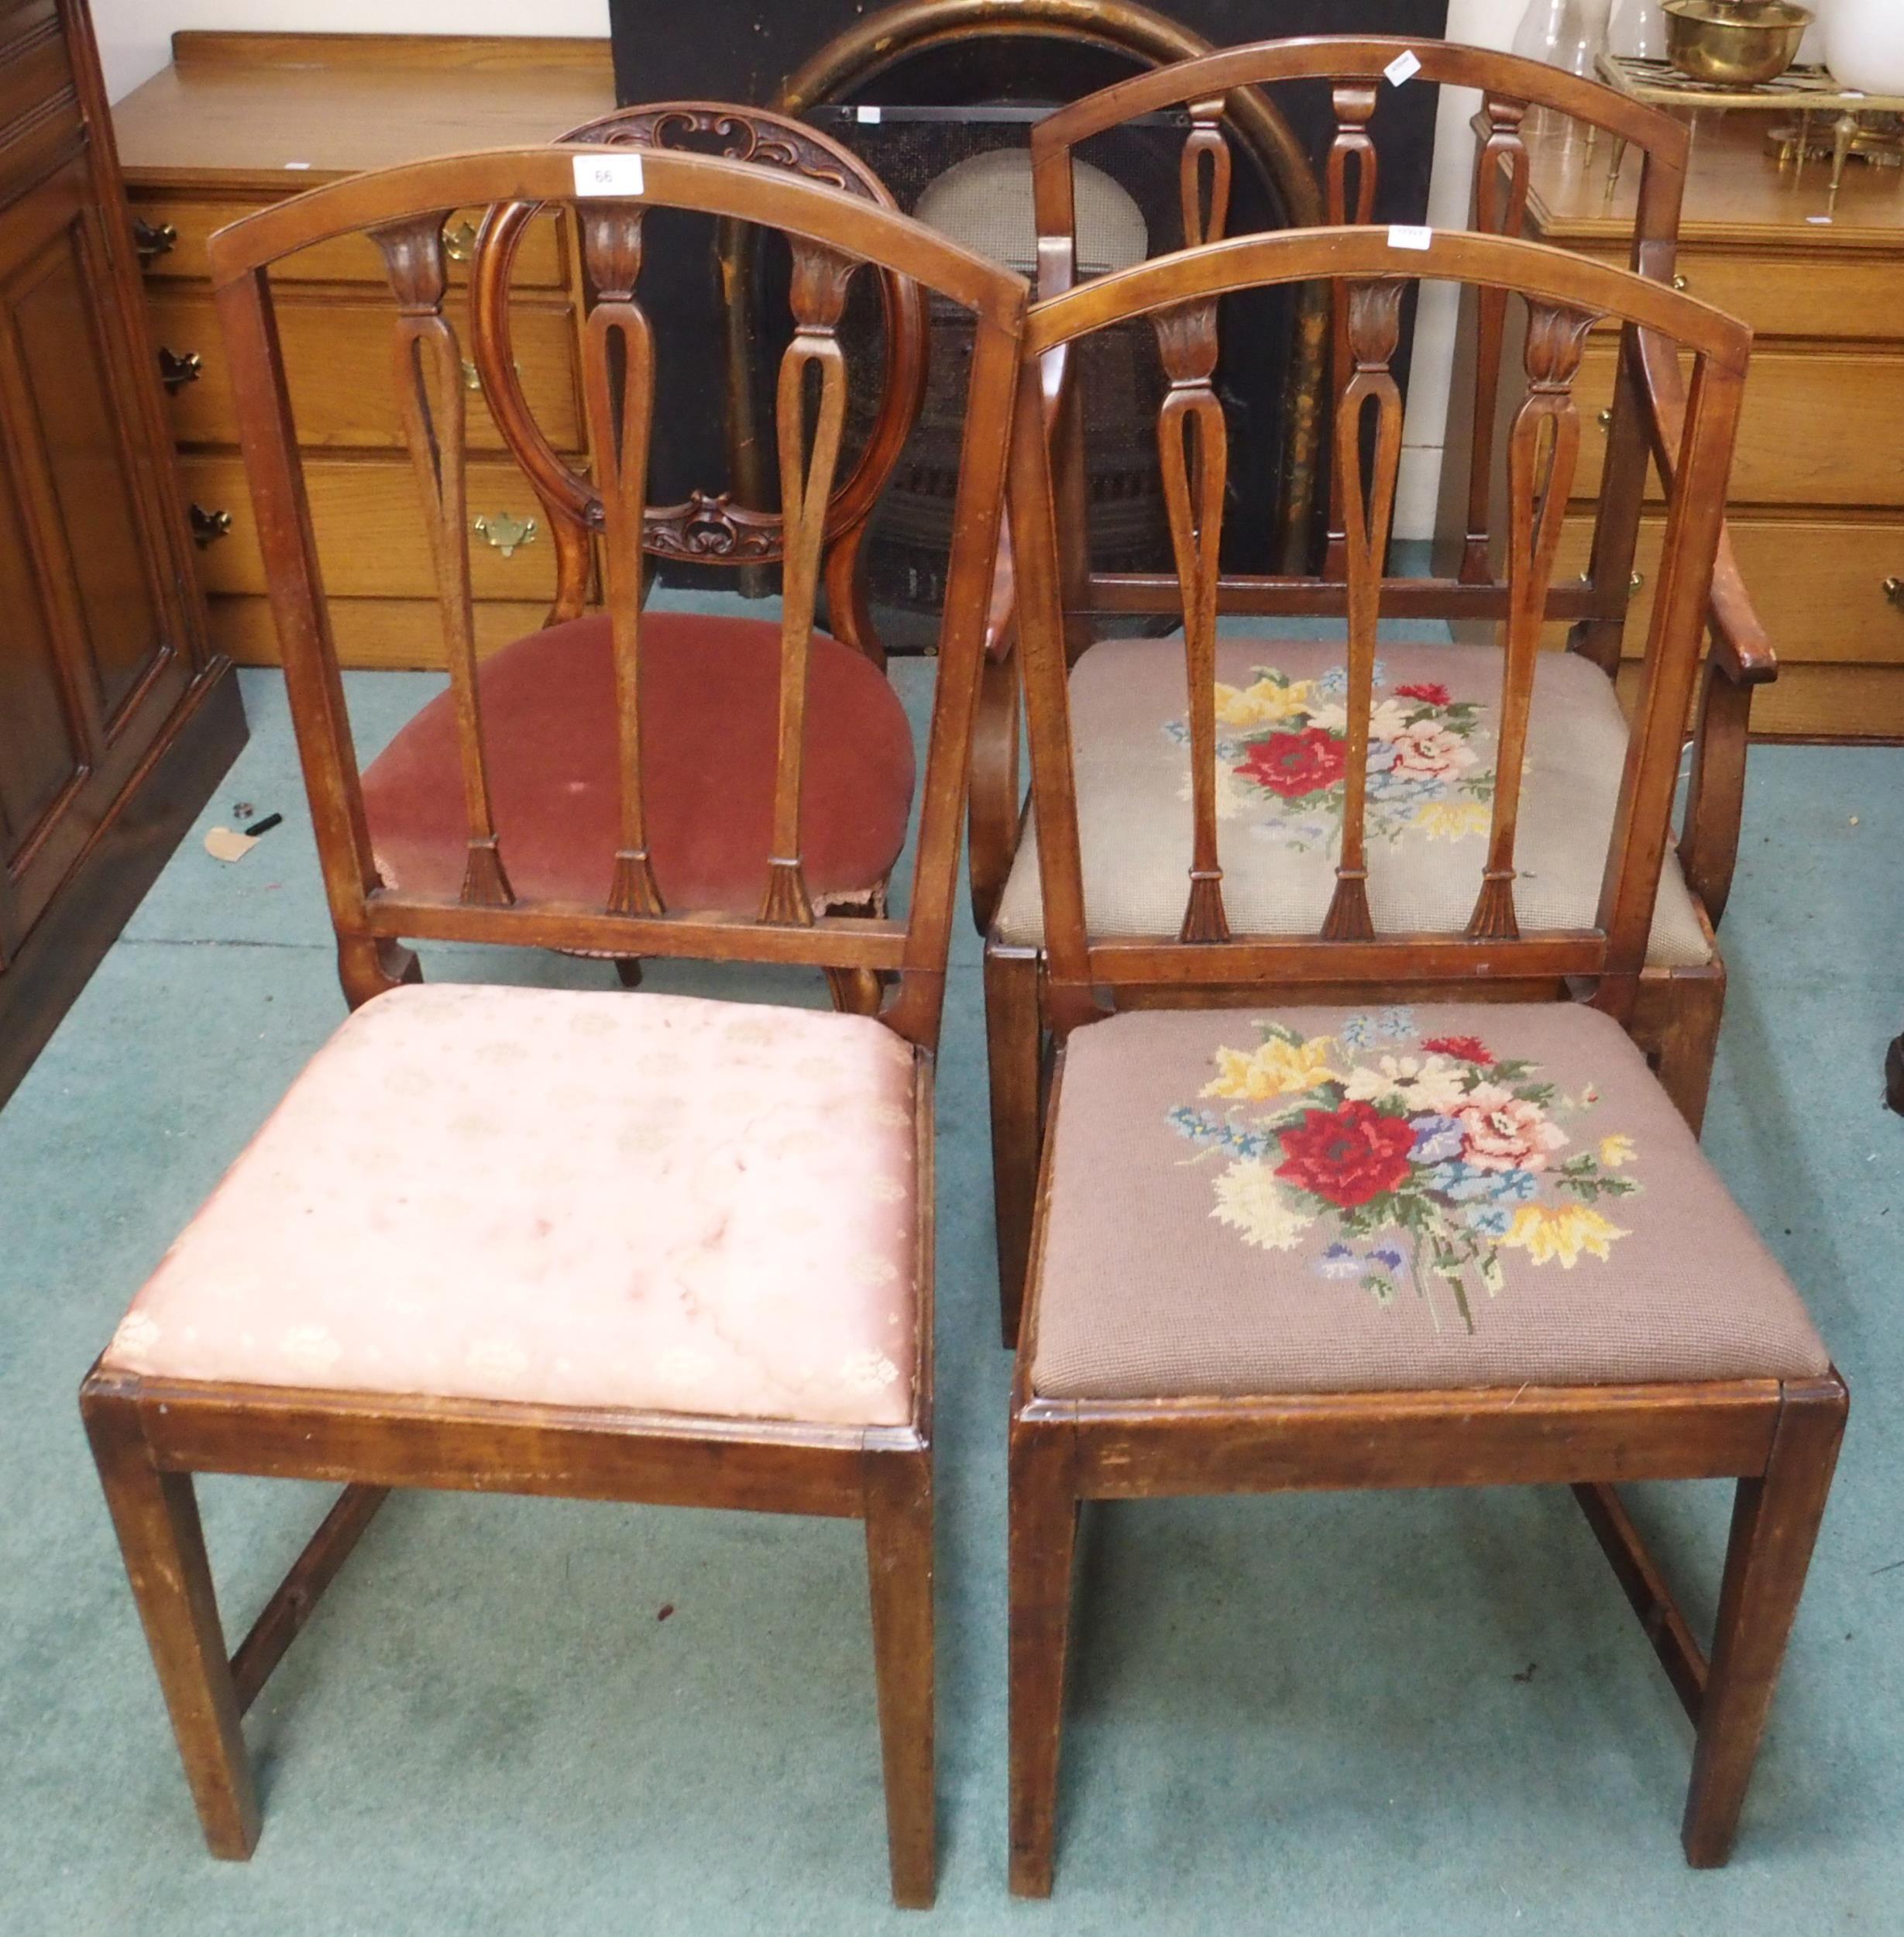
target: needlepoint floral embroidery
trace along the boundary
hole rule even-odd
[[[1215,685],[1218,813],[1223,818],[1249,817],[1264,837],[1302,852],[1328,844],[1340,823],[1345,796],[1348,728],[1346,669],[1335,667],[1313,679],[1294,679],[1273,667],[1258,667],[1248,686]],[[1384,667],[1377,662],[1370,737],[1366,830],[1370,838],[1394,841],[1410,831],[1431,839],[1459,840],[1487,833],[1496,776],[1482,753],[1490,742],[1482,702],[1457,699],[1439,682],[1413,681],[1387,691]],[[1167,722],[1166,733],[1179,744],[1188,744],[1187,722]]]
[[[1563,1097],[1532,1061],[1498,1056],[1475,1035],[1421,1036],[1406,1009],[1348,1018],[1334,1035],[1304,1037],[1280,1024],[1261,1022],[1253,1048],[1219,1047],[1198,1103],[1170,1110],[1170,1124],[1199,1150],[1192,1163],[1219,1157],[1211,1216],[1259,1250],[1294,1251],[1313,1234],[1329,1239],[1312,1261],[1320,1277],[1355,1283],[1386,1306],[1407,1283],[1440,1323],[1444,1299],[1473,1334],[1479,1292],[1492,1299],[1507,1289],[1506,1253],[1571,1271],[1586,1258],[1604,1263],[1625,1231],[1603,1208],[1641,1189],[1624,1171],[1639,1160],[1634,1140],[1618,1133],[1576,1142],[1572,1125],[1599,1101],[1593,1085]]]

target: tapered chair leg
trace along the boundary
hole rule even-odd
[[[1682,1842],[1689,1862],[1696,1868],[1722,1866],[1729,1856],[1830,1488],[1847,1406],[1843,1387],[1823,1381],[1816,1387],[1787,1389],[1766,1474],[1739,1483],[1709,1674],[1702,1706]]]
[[[1039,1010],[1039,965],[1036,955],[1004,955],[987,948],[984,969],[1002,1336],[1007,1347],[1016,1346],[1029,1251],[1040,1152],[1040,1024]]]
[[[1009,1488],[1009,1729],[1010,1889],[1016,1896],[1047,1897],[1053,1887],[1058,1774],[1071,1610],[1077,1508],[1070,1474],[1068,1437],[1016,1425],[1012,1433]]]
[[[228,1660],[191,1478],[188,1474],[160,1472],[152,1465],[130,1405],[86,1395],[81,1405],[99,1474],[207,1842],[214,1856],[235,1860],[249,1857],[261,1824],[252,1772],[242,1736],[239,1700]]]
[[[937,1891],[934,1758],[935,1668],[933,1591],[933,1527],[931,1455],[927,1452],[870,1457],[866,1484],[866,1536],[893,1897],[900,1908],[930,1908]]]

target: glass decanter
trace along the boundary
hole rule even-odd
[[[1587,78],[1597,78],[1597,57],[1607,51],[1613,0],[1531,0],[1511,45],[1514,53],[1538,60]]]

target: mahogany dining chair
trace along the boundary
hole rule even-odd
[[[213,271],[331,915],[355,1013],[318,1053],[146,1283],[84,1383],[80,1403],[208,1843],[218,1856],[248,1856],[260,1822],[240,1720],[390,1488],[446,1488],[857,1518],[864,1521],[894,1897],[916,1906],[933,1897],[933,1086],[985,601],[1002,504],[1026,284],[894,212],[785,170],[668,150],[594,146],[476,153],[361,174],[257,213],[212,238]],[[850,376],[835,327],[861,270],[931,291],[974,316],[958,504],[909,889],[903,910],[855,918],[827,912],[813,855],[813,763],[829,692],[811,621]],[[583,347],[607,616],[556,626],[538,676],[582,688],[609,733],[600,833],[558,879],[517,862],[517,836],[535,852],[534,797],[497,784],[505,747],[573,778],[562,743],[524,735],[479,674],[470,635],[462,346],[445,308],[445,211],[554,206],[576,227],[591,294]],[[393,879],[380,871],[349,726],[273,315],[272,269],[301,247],[367,234],[384,254],[393,296],[393,370],[435,545],[455,752],[439,776],[461,861],[452,877]],[[793,333],[778,373],[783,617],[759,651],[699,669],[728,704],[669,714],[674,669],[641,601],[657,360],[640,290],[645,217],[658,207],[778,231],[792,249]],[[858,991],[860,1013],[612,991],[419,985],[404,938],[823,968]],[[339,1481],[342,1496],[239,1646],[229,1654],[194,1501],[201,1472]],[[653,769],[723,772],[726,718],[750,707],[765,724],[764,800],[734,837],[748,865],[720,899],[651,811]]]
[[[1572,1486],[1696,1729],[1683,1845],[1696,1866],[1727,1860],[1830,1482],[1848,1397],[1796,1290],[1730,1196],[1646,1056],[1638,1026],[1684,726],[1698,669],[1750,332],[1662,284],[1534,244],[1492,236],[1348,227],[1211,243],[1037,302],[1026,325],[1011,502],[1044,926],[1044,1004],[1059,1045],[1051,1079],[1010,1425],[1011,1884],[1022,1895],[1050,1891],[1077,1520],[1083,1502],[1194,1495],[1565,1483]],[[1310,278],[1339,294],[1347,376],[1334,418],[1348,645],[1302,660],[1217,633],[1229,443],[1213,374],[1225,295]],[[1689,356],[1693,374],[1668,495],[1662,574],[1611,800],[1590,767],[1559,766],[1539,641],[1583,431],[1573,389],[1594,327],[1607,319]],[[1525,397],[1507,425],[1501,650],[1461,665],[1461,700],[1437,680],[1433,655],[1380,642],[1383,615],[1410,595],[1383,580],[1401,446],[1401,398],[1393,371],[1404,298],[1425,278],[1503,295],[1521,317]],[[1102,645],[1067,665],[1057,439],[1040,404],[1043,359],[1135,316],[1150,318],[1174,378],[1157,427],[1181,592],[1181,638]],[[1713,1647],[1703,1650],[1640,1540],[1616,1483],[1721,1477],[1738,1482]],[[1461,919],[1440,919],[1443,892],[1381,838],[1387,817],[1427,806],[1479,822]],[[1291,894],[1270,907],[1218,836],[1236,770],[1275,795]],[[1174,714],[1169,789],[1102,757],[1117,723]],[[1173,906],[1160,917],[1124,864],[1134,842],[1174,852]],[[1600,856],[1585,900],[1555,890],[1556,846],[1592,840]]]

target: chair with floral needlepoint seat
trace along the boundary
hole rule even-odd
[[[1012,510],[1051,1020],[1057,1036],[1010,1424],[1011,1882],[1020,1895],[1052,1889],[1064,1679],[1079,1507],[1091,1499],[1342,1488],[1569,1483],[1696,1729],[1683,1846],[1696,1866],[1726,1860],[1832,1477],[1848,1397],[1797,1293],[1707,1162],[1634,1029],[1750,339],[1745,327],[1655,282],[1510,239],[1436,233],[1418,249],[1363,227],[1214,243],[1110,276],[1033,307],[1014,439]],[[1376,641],[1388,590],[1380,574],[1401,454],[1401,401],[1390,368],[1404,295],[1435,279],[1504,294],[1525,307],[1528,397],[1509,426],[1505,645],[1493,659],[1493,777],[1467,797],[1483,821],[1459,916],[1452,862],[1432,881],[1376,865],[1376,831],[1394,800],[1376,743],[1459,774],[1473,705]],[[1667,507],[1665,573],[1611,798],[1594,796],[1600,762],[1565,769],[1578,825],[1542,820],[1524,764],[1544,696],[1538,641],[1580,428],[1572,390],[1589,332],[1603,319],[1647,331],[1691,360],[1690,400]],[[1210,378],[1218,304],[1232,292],[1314,278],[1333,287],[1354,372],[1332,425],[1342,490],[1349,638],[1341,669],[1309,664],[1226,678],[1214,612],[1227,478],[1224,418]],[[1176,656],[1181,797],[1167,803],[1143,769],[1105,755],[1102,721],[1150,671],[1149,658],[1099,647],[1067,670],[1052,426],[1039,408],[1040,361],[1099,330],[1148,315],[1165,345],[1201,356],[1163,403],[1159,439],[1181,586],[1184,637],[1144,649]],[[1617,1481],[1734,1477],[1738,1498],[1710,1653],[1693,1636],[1619,1498]],[[1284,838],[1301,893],[1276,907],[1219,845],[1227,733],[1252,732],[1251,778],[1308,805]],[[1163,917],[1091,846],[1085,807],[1123,798],[1145,841],[1177,845],[1174,905]],[[1584,908],[1555,890],[1545,858],[1560,839],[1597,841],[1596,893]],[[1318,776],[1340,786],[1332,805],[1310,801]]]
[[[1517,237],[1524,232],[1530,188],[1559,145],[1525,138],[1535,124],[1626,146],[1640,161],[1608,222],[1631,225],[1632,268],[1662,284],[1673,280],[1689,141],[1683,122],[1609,88],[1517,57],[1447,43],[1326,35],[1239,46],[1120,83],[1054,112],[1032,132],[1041,298],[1077,281],[1073,166],[1081,146],[1140,115],[1187,110],[1180,196],[1187,243],[1229,232],[1232,112],[1239,101],[1326,84],[1335,122],[1320,190],[1328,223],[1371,223],[1380,204],[1383,103],[1398,86],[1477,89],[1472,229]],[[1377,660],[1367,821],[1370,886],[1389,927],[1459,934],[1496,777],[1500,654],[1490,633],[1507,612],[1504,426],[1528,384],[1517,349],[1523,318],[1503,293],[1479,287],[1462,294],[1443,504],[1460,525],[1442,572],[1390,581],[1386,616],[1448,624],[1466,643],[1390,648]],[[1585,353],[1586,380],[1610,392],[1610,408],[1588,423],[1544,612],[1571,649],[1542,655],[1536,672],[1521,816],[1522,909],[1563,927],[1591,920],[1626,745],[1621,662],[1651,459],[1668,479],[1677,459],[1685,394],[1679,369],[1658,339],[1634,330],[1597,337]],[[1281,636],[1298,622],[1348,612],[1341,466],[1313,559],[1285,561],[1281,576],[1223,566],[1213,596],[1227,623],[1216,649],[1218,842],[1232,915],[1251,930],[1313,931],[1333,886],[1325,854],[1342,809],[1342,651]],[[1135,618],[1174,609],[1179,591],[1167,574],[1091,571],[1077,440],[1090,404],[1084,365],[1060,350],[1047,361],[1044,405],[1053,415],[1084,869],[1096,904],[1142,929],[1175,925],[1185,722],[1181,656],[1168,644],[1128,637]],[[1701,1122],[1724,1003],[1724,968],[1714,939],[1737,848],[1751,693],[1776,665],[1722,537],[1705,618],[1712,640],[1697,704],[1683,838],[1664,863],[1633,1027],[1689,1123]],[[1044,935],[1035,825],[1020,813],[1009,561],[999,576],[971,803],[973,902],[983,930],[1005,1337],[1011,1342],[1028,1243],[1048,1020],[1040,996]],[[1337,395],[1356,376],[1341,303],[1329,324]],[[1162,343],[1167,377],[1191,376],[1215,349]],[[1256,353],[1228,318],[1223,356]]]

